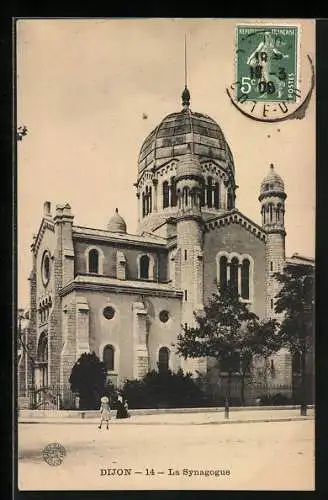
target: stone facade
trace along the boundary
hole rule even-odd
[[[32,245],[32,268],[30,279],[29,323],[26,329],[31,357],[34,361],[21,361],[19,367],[19,391],[23,397],[23,388],[35,384],[39,387],[60,384],[63,399],[72,367],[83,352],[95,352],[107,365],[109,378],[119,386],[125,379],[142,378],[149,370],[158,369],[160,354],[164,349],[168,353],[167,362],[170,369],[207,373],[216,382],[221,373],[213,360],[184,361],[175,354],[174,344],[182,326],[194,322],[194,311],[201,310],[208,299],[217,289],[221,274],[221,257],[226,263],[228,280],[235,273],[238,289],[250,308],[261,318],[274,316],[273,301],[278,289],[273,273],[283,269],[285,258],[284,202],[286,197],[283,183],[272,167],[261,185],[259,211],[262,215],[262,226],[250,220],[235,207],[236,200],[233,156],[219,126],[206,115],[191,112],[186,102],[182,111],[168,116],[145,141],[140,152],[136,185],[139,227],[136,235],[127,233],[126,224],[116,209],[105,230],[75,226],[70,204],[58,205],[53,216],[49,202],[45,202],[43,218]],[[288,353],[283,352],[274,357],[272,383],[291,384],[291,360]],[[247,264],[247,279],[243,273]]]

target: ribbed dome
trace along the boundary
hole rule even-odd
[[[263,180],[261,184],[260,193],[260,195],[271,192],[279,192],[284,193],[285,191],[284,187],[284,183],[281,177],[275,172],[273,163],[272,165],[271,163],[269,172]]]
[[[107,230],[114,233],[126,233],[127,229],[126,223],[125,222],[123,218],[119,215],[117,207],[115,210],[115,214],[112,216],[107,225]]]
[[[151,170],[159,167],[174,158],[178,159],[182,156],[188,153],[192,153],[200,158],[219,160],[234,176],[234,166],[232,154],[223,134],[219,126],[212,118],[207,115],[191,111],[187,104],[182,111],[170,114],[164,118],[161,122],[149,135],[145,140],[140,151],[138,163],[139,174],[145,170]],[[187,100],[187,95],[183,97]]]
[[[176,180],[183,177],[193,176],[194,177],[202,177],[202,170],[200,162],[198,157],[189,153],[185,154],[178,162],[176,168]]]

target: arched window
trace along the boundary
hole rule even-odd
[[[46,332],[43,332],[40,336],[38,343],[37,352],[37,356],[40,387],[47,387],[48,383],[48,337]]]
[[[273,219],[273,207],[271,203],[269,205],[269,219],[271,223]]]
[[[219,285],[220,289],[224,289],[226,287],[227,283],[227,257],[223,256],[220,259],[220,281]]]
[[[175,177],[172,177],[171,180],[171,184],[170,188],[171,192],[171,206],[173,207],[177,205],[177,201],[176,186]]]
[[[146,255],[142,255],[140,259],[140,278],[143,279],[148,279],[149,277],[149,263],[150,261],[148,256]]]
[[[241,297],[244,299],[249,299],[249,277],[250,263],[248,259],[244,259],[242,263],[241,272]]]
[[[207,205],[210,209],[212,206],[212,193],[213,189],[212,184],[212,178],[210,177],[208,178],[207,195]]]
[[[261,210],[262,218],[262,223],[263,225],[266,224],[266,213],[265,206],[262,206]]]
[[[282,208],[280,203],[278,203],[276,210],[276,216],[277,222],[281,222],[280,221],[281,208]]]
[[[103,361],[105,365],[107,371],[114,371],[114,357],[115,351],[113,346],[111,345],[107,345],[104,347],[103,354]]]
[[[178,208],[181,209],[182,204],[181,193],[180,189],[178,189],[177,192]]]
[[[227,200],[227,208],[228,210],[232,210],[233,208],[233,194],[231,188],[228,189]]]
[[[97,250],[95,249],[91,249],[93,250],[90,250],[88,258],[88,264],[89,273],[93,273],[98,274],[99,270],[99,254]]]
[[[166,180],[163,184],[163,208],[169,207],[169,186],[167,181]]]
[[[40,336],[38,344],[37,353],[37,358],[38,362],[48,363],[48,341],[47,334],[43,332]]]
[[[168,348],[166,347],[161,347],[159,351],[158,362],[159,373],[160,372],[167,372],[169,368],[169,360],[170,352]]]
[[[144,218],[146,214],[145,198],[145,193],[142,193],[142,212]]]
[[[148,195],[149,197],[148,212],[149,213],[153,212],[152,211],[152,189],[150,186],[149,191],[149,195]]]
[[[217,183],[215,183],[214,194],[214,206],[217,210],[219,208],[220,198],[220,185],[217,181]]]
[[[188,206],[188,188],[186,187],[184,187],[183,190],[184,206]]]
[[[150,211],[149,208],[149,190],[148,186],[146,186],[145,203],[145,212],[147,216],[149,212]]]
[[[238,294],[238,268],[239,262],[237,257],[233,257],[230,264],[230,284],[232,289],[234,293]]]

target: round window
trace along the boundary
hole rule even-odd
[[[169,317],[169,312],[166,310],[162,310],[159,314],[159,318],[161,322],[166,323],[168,321]]]
[[[50,257],[48,253],[44,253],[42,261],[42,277],[44,285],[45,285],[49,282],[50,276]]]
[[[108,306],[104,308],[103,313],[104,317],[109,320],[113,318],[115,314],[115,311],[113,307],[109,306]]]

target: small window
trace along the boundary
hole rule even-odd
[[[210,209],[212,206],[212,193],[213,189],[212,184],[212,178],[208,178],[207,195],[207,205]]]
[[[237,257],[233,257],[230,264],[230,284],[232,289],[237,296],[238,294],[238,272],[239,262]]]
[[[273,263],[271,260],[270,265],[270,271],[273,271]]]
[[[42,259],[42,265],[41,265],[43,284],[46,285],[48,284],[50,277],[50,258],[48,253],[46,252],[45,252]]]
[[[109,320],[111,320],[115,315],[115,310],[112,306],[108,306],[104,308],[103,313],[104,317]]]
[[[187,260],[187,250],[185,250],[184,253],[184,259]]]
[[[220,289],[224,289],[227,285],[227,257],[223,256],[220,259],[220,285],[219,283]]]
[[[146,255],[142,255],[140,259],[140,278],[143,279],[149,279],[149,263],[150,261],[148,256]]]
[[[217,210],[219,208],[220,202],[220,187],[219,183],[215,183],[214,196],[214,206]]]
[[[166,310],[161,310],[159,314],[159,318],[162,323],[166,323],[168,321],[169,317],[169,312]]]
[[[90,250],[88,258],[89,268],[89,273],[93,273],[98,274],[99,270],[99,254],[97,250],[95,249],[91,249],[93,250]]]
[[[271,300],[271,309],[275,308],[274,307],[274,302],[272,298]]]
[[[171,206],[173,207],[177,205],[177,197],[176,186],[175,177],[172,177],[171,180],[170,193],[171,191]]]
[[[248,259],[244,259],[242,263],[241,272],[241,295],[243,299],[249,299],[249,278],[250,264]]]
[[[163,184],[163,208],[165,208],[169,207],[169,186],[167,181],[166,180]]]
[[[166,347],[161,347],[159,351],[158,366],[160,372],[167,372],[169,368],[169,360],[170,352],[168,348]]]
[[[111,345],[106,345],[103,351],[103,361],[108,372],[109,371],[114,371],[114,347]]]
[[[188,296],[187,291],[186,289],[184,292],[184,300],[187,301],[188,300]]]

